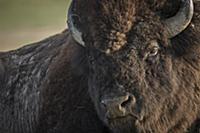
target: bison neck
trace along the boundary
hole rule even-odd
[[[81,59],[85,59],[79,57],[83,55],[82,48],[76,44],[71,37],[68,31],[63,32],[63,33],[56,35],[37,43],[23,47],[17,50],[3,53],[0,53],[0,121],[0,132],[9,133],[63,133],[80,133],[84,132],[91,133],[99,133],[106,132],[104,127],[96,115],[95,110],[88,94],[87,89],[87,76],[84,75],[84,67],[80,67],[85,63]],[[3,76],[3,80],[1,80]]]
[[[99,119],[96,113],[95,109],[88,93],[87,69],[85,63],[86,63],[84,51],[81,47],[76,44],[70,39],[66,46],[61,50],[61,51],[57,58],[53,64],[49,69],[49,72],[47,76],[48,80],[45,81],[41,96],[42,98],[42,107],[40,113],[39,128],[40,132],[52,132],[67,133],[65,132],[74,133],[81,133],[85,132],[90,133],[102,133],[106,130],[102,123]]]

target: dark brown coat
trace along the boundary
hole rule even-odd
[[[191,24],[184,32],[172,39],[168,40],[164,37],[165,30],[159,22],[160,18],[155,16],[154,12],[162,10],[161,14],[164,18],[173,15],[177,12],[178,3],[171,0],[135,0],[139,4],[134,7],[137,11],[130,12],[131,16],[125,18],[134,20],[130,27],[124,20],[114,21],[120,11],[116,9],[112,15],[110,10],[106,10],[119,3],[114,0],[108,0],[96,9],[101,9],[97,19],[95,10],[96,6],[95,1],[87,0],[82,3],[81,0],[77,0],[78,14],[88,21],[83,21],[81,25],[85,35],[85,40],[87,44],[87,48],[78,45],[67,30],[59,34],[38,43],[32,44],[14,51],[0,53],[0,132],[7,133],[105,133],[146,132],[164,133],[166,132],[179,133],[185,132],[198,133],[200,128],[200,36],[200,3],[195,0],[195,13]],[[112,92],[117,95],[122,91],[114,92],[116,85],[116,81],[125,87],[126,90],[134,94],[139,102],[140,110],[144,110],[145,118],[142,122],[137,125],[137,129],[133,129],[132,119],[126,119],[107,124],[103,118],[103,112],[99,107],[99,98]],[[135,52],[131,53],[128,48],[122,49],[129,41],[133,44],[139,52],[152,38],[160,39],[162,51],[159,57],[156,61],[149,59],[148,61],[140,60],[143,56],[138,56]],[[153,27],[147,27],[144,23],[142,30],[140,26],[128,34],[129,36],[137,34],[138,39],[137,44],[135,38],[128,39],[120,36],[114,42],[112,39],[115,33],[108,34],[109,29],[103,22],[112,27],[123,32],[127,32],[138,23],[142,18],[147,25],[152,22]],[[126,6],[122,6],[122,10],[127,9],[134,0],[122,0]],[[104,52],[109,49],[113,53],[108,56]],[[127,59],[123,58],[130,54],[131,56]],[[122,46],[116,49],[115,44]],[[134,15],[139,16],[134,18]]]

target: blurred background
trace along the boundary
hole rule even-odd
[[[18,48],[21,46],[31,43],[39,41],[45,38],[60,32],[64,30],[66,27],[66,19],[67,9],[69,6],[70,0],[0,0],[0,51],[5,51]]]

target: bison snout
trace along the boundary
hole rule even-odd
[[[102,99],[101,103],[106,112],[106,116],[108,119],[112,119],[117,118],[124,117],[131,114],[132,111],[131,111],[134,106],[136,102],[136,100],[134,96],[130,94],[125,94],[125,95],[117,97],[109,98]]]

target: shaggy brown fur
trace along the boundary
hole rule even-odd
[[[1,60],[0,61],[0,81],[2,81],[4,76],[5,71],[4,68],[4,67]]]
[[[35,44],[22,48],[18,50],[0,54],[0,79],[4,75],[1,81],[0,92],[0,132],[7,133],[138,133],[198,133],[200,129],[200,38],[200,2],[195,1],[195,13],[192,22],[186,30],[177,36],[171,39],[166,38],[166,31],[164,26],[162,20],[175,14],[179,8],[179,0],[85,0],[74,0],[74,11],[79,17],[79,22],[76,23],[82,32],[86,47],[79,46],[73,39],[69,32],[67,31]],[[120,95],[128,91],[136,97],[136,104],[132,111],[137,115],[144,118],[139,121],[130,116],[120,119],[107,120],[105,116],[105,111],[100,105],[101,98],[107,96],[111,97]],[[155,43],[158,44],[159,51],[157,55],[150,56]]]
[[[100,118],[115,132],[129,132],[133,131],[142,132],[187,132],[189,128],[199,117],[199,111],[200,99],[199,95],[200,67],[200,41],[199,37],[200,33],[199,21],[199,3],[195,1],[195,14],[192,22],[186,30],[171,40],[166,37],[166,30],[162,22],[166,18],[175,15],[179,8],[180,1],[162,0],[158,1],[148,0],[104,0],[90,1],[86,4],[91,6],[89,13],[84,7],[81,1],[74,3],[76,8],[82,10],[75,10],[75,13],[80,16],[80,29],[84,35],[84,39],[87,45],[91,62],[89,66],[90,75],[89,82],[90,93]],[[103,96],[112,94],[119,95],[125,91],[131,93],[135,96],[138,104],[132,111],[140,116],[145,116],[144,120],[136,124],[132,128],[131,118],[114,121],[110,123],[106,122],[104,111],[100,106],[100,101]],[[151,41],[158,41],[160,51],[158,56],[151,58],[148,57],[148,50],[151,50]],[[124,88],[120,90],[118,84]]]

